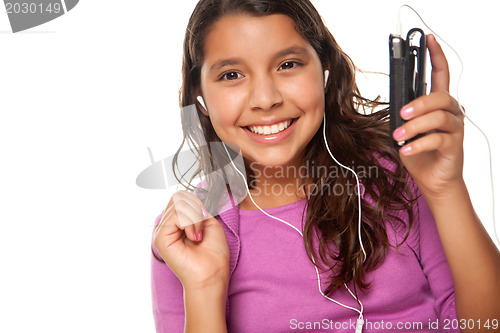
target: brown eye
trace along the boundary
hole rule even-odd
[[[241,77],[243,77],[242,75],[236,72],[227,72],[221,76],[221,79],[224,80],[230,81],[235,80]]]
[[[279,69],[291,69],[299,65],[297,62],[292,61],[289,61],[285,62],[281,65]]]

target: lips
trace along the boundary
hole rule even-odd
[[[298,117],[294,119],[289,119],[267,124],[260,123],[255,124],[244,127],[242,127],[245,133],[254,141],[264,144],[272,144],[280,142],[288,138],[293,132],[295,128],[298,121]],[[277,133],[273,133],[274,130]],[[259,134],[260,131],[263,134]]]
[[[276,134],[281,132],[288,128],[292,123],[294,119],[292,119],[283,121],[270,125],[255,125],[247,126],[247,127],[252,133],[261,135],[265,135]]]

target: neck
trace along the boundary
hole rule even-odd
[[[304,185],[309,183],[308,179],[304,176],[304,169],[295,165],[283,166],[263,166],[253,162],[250,166],[254,177],[249,179],[250,194],[257,205],[264,209],[282,206],[291,203],[295,202],[306,197],[305,187]],[[239,204],[239,209],[251,210],[258,209],[253,203],[248,194],[243,201]]]

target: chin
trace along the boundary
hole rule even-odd
[[[245,160],[250,164],[254,164],[265,167],[280,167],[289,166],[293,165],[293,160],[289,159],[275,158],[263,158],[263,156],[260,156],[260,157],[256,159],[248,158]]]

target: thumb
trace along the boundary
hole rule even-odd
[[[226,233],[222,223],[218,221],[215,217],[208,217],[203,223],[201,245],[204,246],[210,247],[219,251],[228,252],[228,246],[227,242]]]

